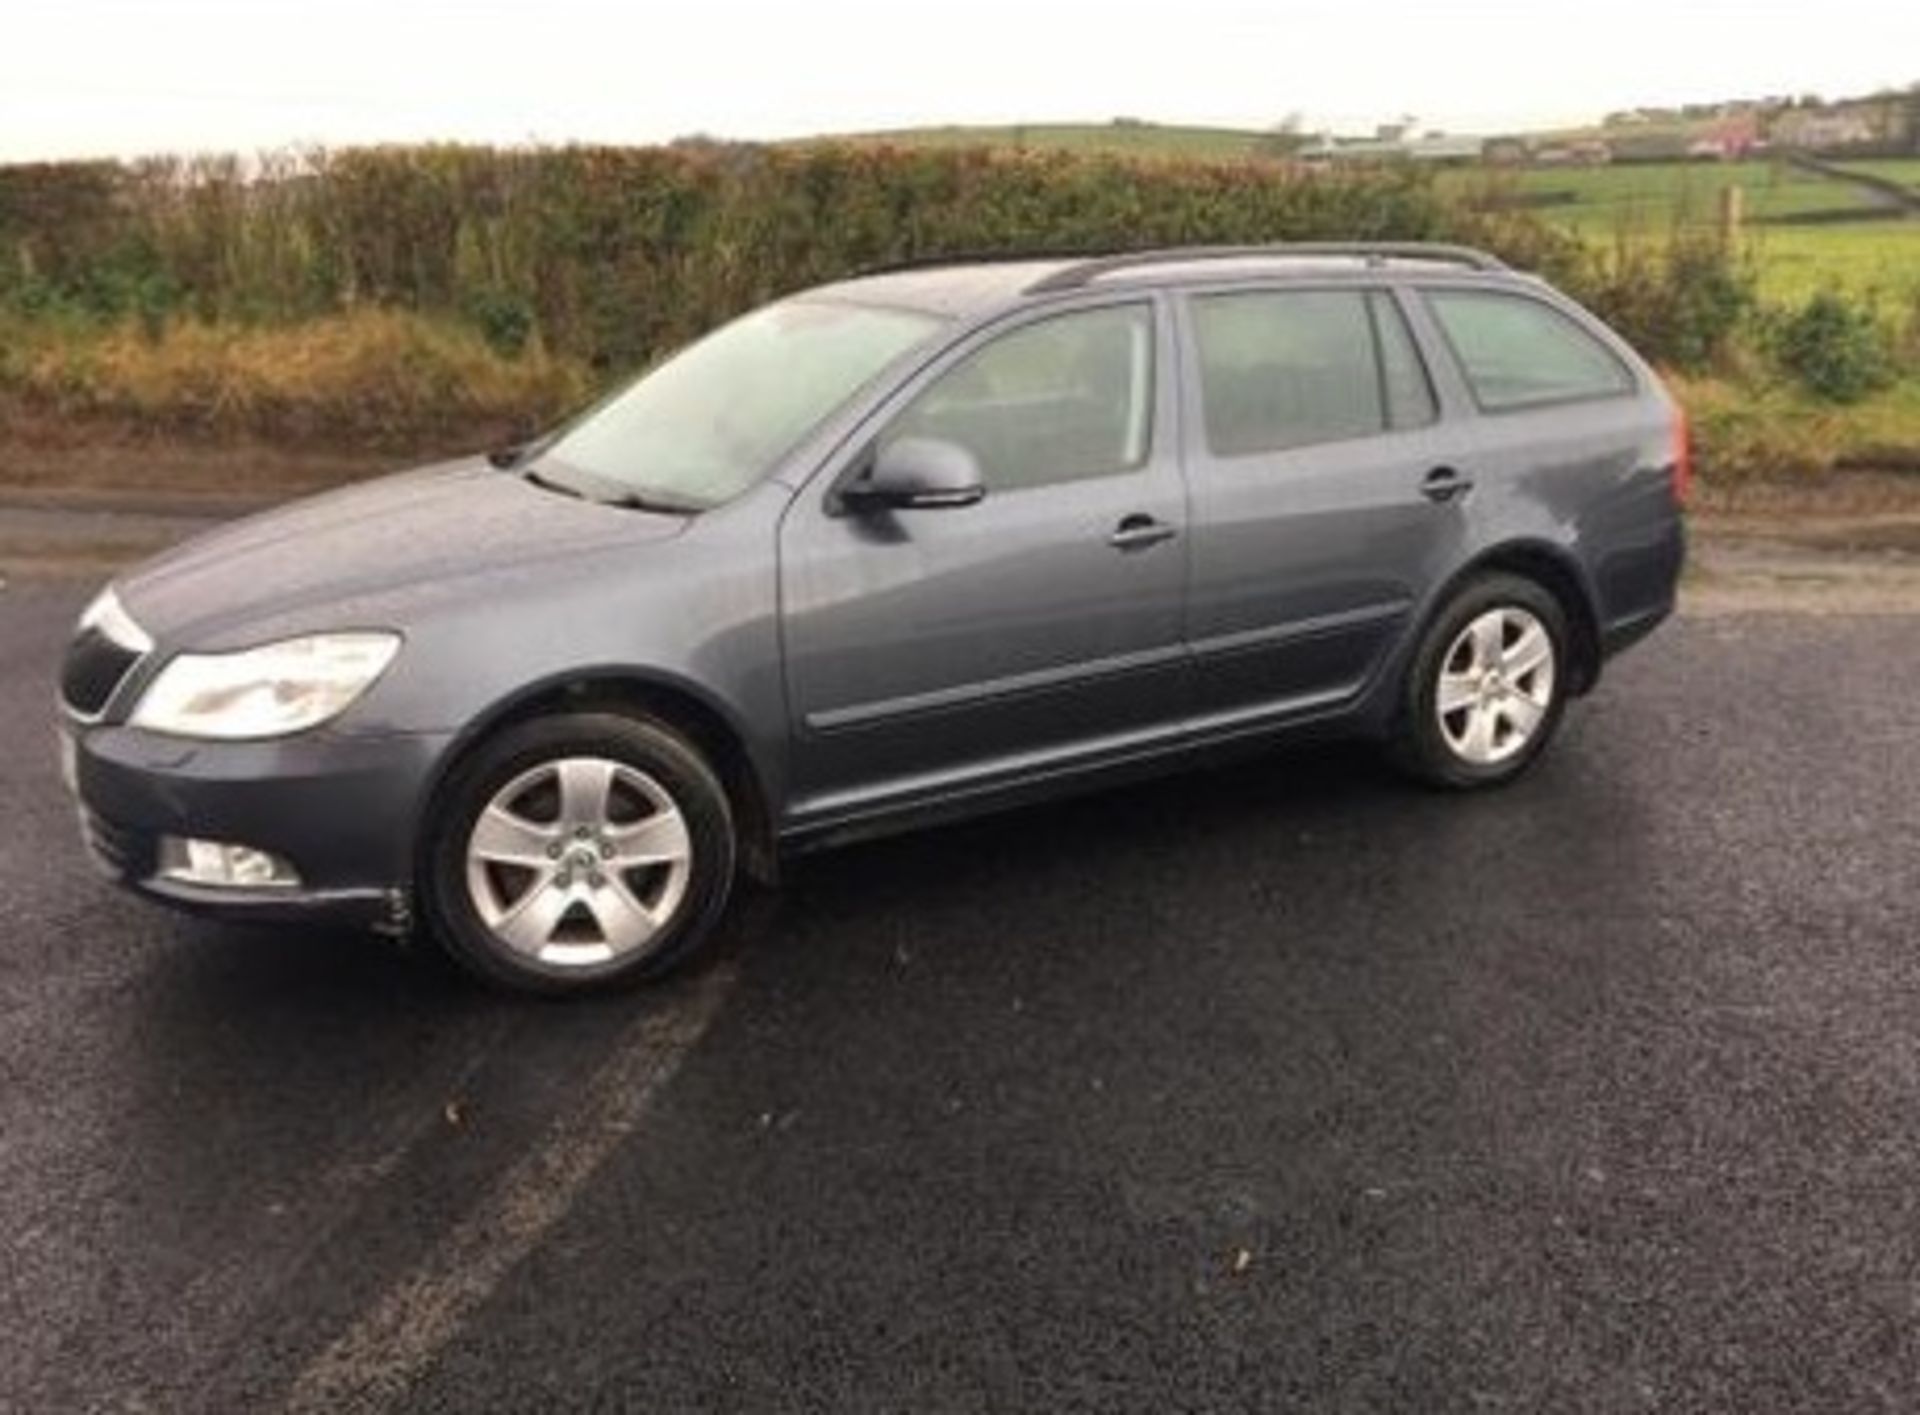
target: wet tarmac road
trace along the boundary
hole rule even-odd
[[[476,992],[427,959],[350,935],[241,932],[163,914],[98,882],[81,854],[51,757],[50,674],[83,588],[28,578],[0,592],[0,934],[0,1406],[17,1410],[603,1406],[670,1409],[1904,1409],[1920,1400],[1920,619],[1736,614],[1683,620],[1619,663],[1534,777],[1506,793],[1462,801],[1407,789],[1355,750],[1288,755],[805,860],[778,901],[753,901],[716,961],[657,992],[583,1007],[521,1003]]]

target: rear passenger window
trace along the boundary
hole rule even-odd
[[[1568,316],[1537,299],[1488,291],[1430,290],[1425,296],[1455,353],[1478,402],[1486,409],[1509,409],[1541,403],[1612,396],[1633,390],[1631,374],[1615,355]]]
[[[993,341],[957,364],[921,393],[883,436],[882,444],[906,437],[934,438],[960,444],[975,454],[988,489],[1013,490],[1118,473],[1141,467],[1150,452],[1153,378],[1153,311],[1147,304],[1131,304],[1060,316],[1026,325]]]
[[[1266,452],[1425,425],[1437,416],[1437,404],[1423,363],[1393,295],[1377,291],[1270,291],[1200,296],[1193,303],[1209,450],[1221,457]]]

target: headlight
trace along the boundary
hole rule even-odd
[[[254,739],[286,735],[316,726],[340,714],[380,677],[399,649],[399,635],[379,632],[353,632],[305,637],[226,654],[182,654],[173,658],[145,690],[130,719],[133,726],[183,736],[229,739]]]

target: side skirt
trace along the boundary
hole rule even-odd
[[[871,793],[819,800],[780,829],[779,843],[783,853],[798,854],[1152,778],[1212,762],[1258,753],[1280,744],[1363,736],[1365,694],[1343,690],[1255,710],[1241,710],[1101,742],[1089,748],[1000,765],[990,773],[956,772],[896,784],[879,800]]]

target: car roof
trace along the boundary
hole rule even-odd
[[[947,316],[963,316],[1019,300],[1030,285],[1074,263],[1068,260],[985,260],[919,265],[859,275],[805,292],[810,297],[842,299],[852,302],[902,307]]]
[[[1256,278],[1323,277],[1328,274],[1515,276],[1497,258],[1477,249],[1433,243],[1386,243],[1358,242],[1241,246],[1197,246],[1075,256],[947,258],[866,273],[808,291],[807,297],[907,308],[948,317],[974,316],[1025,302],[1078,291],[1191,284],[1197,282]]]

